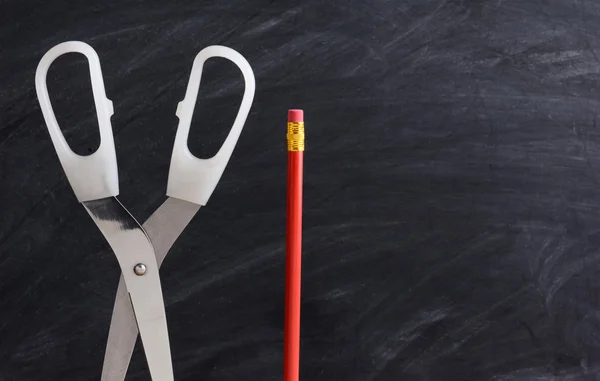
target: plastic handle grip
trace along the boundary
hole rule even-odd
[[[117,196],[119,192],[118,171],[112,130],[110,118],[113,113],[113,104],[106,96],[103,79],[98,55],[92,47],[85,43],[77,41],[69,41],[57,45],[50,49],[41,59],[36,70],[35,82],[36,90],[41,109],[52,141],[64,171],[77,198],[81,202],[113,196]],[[100,134],[100,145],[97,151],[87,156],[81,156],[72,151],[65,139],[56,119],[49,97],[47,86],[47,73],[50,66],[57,57],[70,52],[80,53],[86,56],[89,65],[89,69]]]
[[[227,47],[214,45],[206,48],[199,52],[194,61],[184,99],[178,104],[177,113],[179,120],[170,166],[167,190],[167,196],[180,199],[201,205],[205,205],[216,187],[231,156],[240,135],[253,101],[255,89],[255,79],[252,69],[246,59],[236,51]],[[202,159],[195,157],[189,150],[187,142],[192,118],[197,98],[204,62],[211,57],[220,57],[228,59],[238,66],[242,72],[245,84],[245,89],[239,110],[231,129],[221,148],[212,158]]]

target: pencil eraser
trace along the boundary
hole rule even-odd
[[[297,109],[292,109],[288,110],[288,122],[303,122],[303,110]]]

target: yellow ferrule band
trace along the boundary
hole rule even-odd
[[[305,139],[304,130],[304,122],[288,122],[287,127],[287,141],[288,151],[304,151],[304,143]]]

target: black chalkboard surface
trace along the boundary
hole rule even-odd
[[[164,200],[171,151],[177,124],[176,105],[183,98],[193,58],[202,48],[217,44],[231,47],[246,57],[256,74],[257,95],[236,150],[213,196],[176,243],[161,270],[176,380],[282,380],[285,247],[286,113],[289,108],[304,108],[306,124],[301,380],[599,380],[600,330],[600,133],[596,121],[600,83],[600,7],[596,1],[460,1],[452,0],[275,2],[271,1],[58,1],[7,0],[0,8],[0,380],[99,380],[120,269],[108,245],[73,194],[57,158],[41,114],[34,86],[35,69],[44,52],[62,41],[77,40],[91,44],[100,57],[108,97],[114,102],[113,126],[120,177],[120,200],[143,222]],[[82,55],[59,57],[49,72],[49,90],[59,122],[74,151],[86,155],[100,144],[87,65]],[[208,61],[188,143],[196,156],[211,157],[224,139],[243,94],[241,76],[234,65],[219,59]],[[150,380],[147,366],[138,342],[127,380]]]

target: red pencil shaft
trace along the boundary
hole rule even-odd
[[[302,224],[302,201],[303,179],[303,151],[290,151],[288,155],[287,213],[286,270],[286,294],[284,340],[284,381],[299,381],[300,332],[301,281]]]

